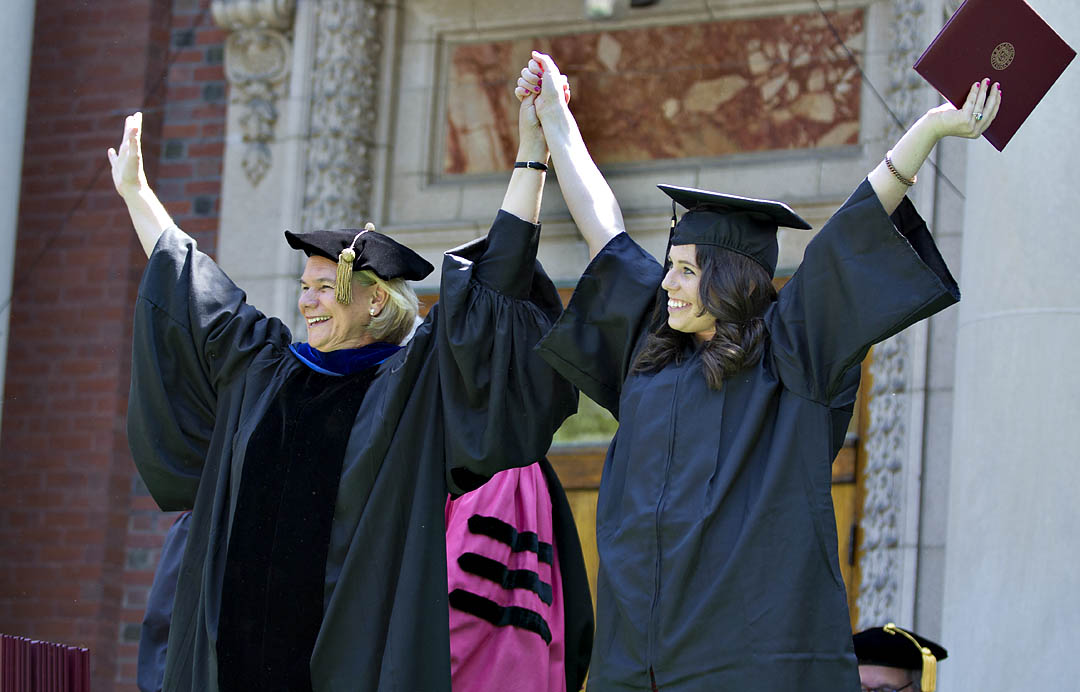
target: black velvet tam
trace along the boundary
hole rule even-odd
[[[853,636],[855,653],[859,663],[865,665],[877,665],[918,671],[922,669],[923,664],[920,650],[908,639],[901,634],[890,634],[881,627],[875,627],[861,631]],[[923,646],[928,648],[938,661],[947,658],[947,650],[936,643],[909,630],[905,630]]]
[[[286,239],[292,248],[304,251],[307,256],[317,255],[338,262],[340,252],[351,245],[357,254],[353,264],[354,271],[371,270],[384,281],[399,277],[414,281],[422,280],[434,270],[433,266],[414,251],[383,234],[370,230],[342,229],[338,230],[319,230],[307,233],[296,233],[285,231]]]
[[[774,274],[778,256],[777,230],[780,226],[808,231],[812,227],[787,205],[780,202],[743,197],[690,188],[667,185],[657,186],[688,211],[675,227],[670,240],[671,245],[699,244],[719,246],[751,258],[763,266],[770,275]]]

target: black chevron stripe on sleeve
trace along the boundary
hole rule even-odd
[[[468,529],[474,534],[487,536],[510,546],[513,552],[530,551],[536,553],[540,561],[548,565],[553,565],[553,545],[539,540],[535,532],[519,532],[511,525],[497,518],[478,515],[474,515],[468,519]]]
[[[449,602],[451,607],[480,618],[498,627],[511,626],[533,632],[542,638],[547,645],[551,643],[552,635],[547,623],[539,613],[525,608],[514,606],[501,606],[494,601],[462,589],[456,589],[449,594]]]

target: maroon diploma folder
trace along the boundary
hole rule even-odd
[[[958,108],[962,106],[972,85],[985,77],[1002,85],[1002,102],[995,120],[984,134],[994,147],[1001,151],[1076,54],[1024,0],[965,0],[915,64],[914,69]]]

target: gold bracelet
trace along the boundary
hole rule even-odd
[[[917,174],[910,179],[906,178],[898,172],[891,159],[892,150],[889,150],[885,157],[885,163],[890,171],[899,182],[908,187],[913,186],[917,181]]]

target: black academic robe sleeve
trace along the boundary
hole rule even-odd
[[[254,354],[271,343],[283,347],[292,341],[289,331],[278,319],[268,318],[246,303],[246,296],[210,258],[198,250],[196,242],[175,226],[162,233],[151,255],[139,289],[135,309],[131,387],[127,422],[129,443],[138,471],[162,510],[191,510],[215,424],[218,392],[244,371]]]
[[[529,464],[545,455],[552,435],[565,418],[576,410],[576,392],[541,360],[533,348],[561,311],[561,299],[536,259],[540,227],[501,210],[486,237],[447,253],[444,261],[436,330],[441,411],[446,412],[445,447],[448,491],[456,495],[475,488],[496,473],[510,466]]]
[[[586,268],[564,313],[540,343],[538,351],[551,366],[583,392],[618,418],[618,407],[622,384],[628,373],[640,338],[647,327],[663,275],[663,267],[624,232],[611,239]]]
[[[918,212],[906,197],[891,218],[885,212],[869,182],[865,179],[807,247],[802,264],[779,294],[779,299],[766,314],[773,363],[784,386],[803,397],[829,405],[846,405],[854,395],[852,369],[863,360],[871,346],[960,300],[959,290]]]
[[[161,692],[163,685],[167,644],[179,571],[187,542],[191,512],[184,512],[176,519],[166,535],[149,592],[141,628],[137,657],[136,682],[140,692]]]

